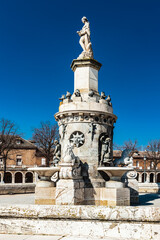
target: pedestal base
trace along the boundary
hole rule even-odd
[[[36,186],[35,191],[35,204],[44,205],[54,205],[55,203],[55,197],[56,191],[56,187],[40,187]]]
[[[61,179],[57,182],[56,193],[56,204],[59,205],[82,205],[84,200],[84,181],[82,180],[65,179]]]
[[[85,188],[84,191],[84,205],[89,205],[106,206],[130,206],[130,190],[127,188]]]

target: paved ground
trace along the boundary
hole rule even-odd
[[[93,238],[88,237],[84,238],[86,237],[77,237],[67,236],[69,237],[63,236],[51,236],[35,235],[18,235],[4,234],[0,234],[0,240],[120,240],[122,239],[108,238],[97,238],[97,237],[95,238],[91,237]]]
[[[34,204],[34,194],[14,194],[12,195],[0,195],[0,204]],[[160,194],[151,194],[143,193],[145,194],[140,194],[139,199],[139,205],[142,206],[151,206],[160,207]]]

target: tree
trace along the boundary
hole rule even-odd
[[[15,148],[16,142],[20,137],[22,134],[19,133],[19,130],[15,123],[9,120],[2,118],[0,121],[0,156],[3,162],[4,169],[3,167],[4,174],[3,179],[4,183],[5,182],[5,178],[7,167],[7,161],[12,159],[11,158],[12,154],[11,153],[14,148]]]
[[[146,154],[149,162],[153,164],[153,167],[156,171],[157,166],[160,162],[160,139],[158,140],[151,140],[148,144],[146,150]]]
[[[115,148],[120,151],[122,151],[126,149],[130,149],[131,151],[130,155],[131,157],[134,153],[138,153],[138,141],[137,140],[133,141],[131,140],[127,140],[129,141],[125,141],[123,145],[121,146],[114,144],[114,148]]]
[[[52,124],[48,121],[46,122],[41,122],[41,124],[40,128],[34,128],[33,131],[32,139],[36,142],[35,143],[40,150],[43,154],[46,159],[46,166],[49,166],[50,161],[53,159],[53,155],[54,149],[55,148],[54,141],[59,138],[58,129],[57,124]]]

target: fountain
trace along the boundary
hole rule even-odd
[[[77,32],[80,37],[80,44],[83,50],[79,57],[72,61],[71,68],[74,73],[74,91],[72,95],[69,91],[60,98],[60,103],[59,112],[55,113],[55,118],[58,123],[60,140],[56,142],[56,146],[53,163],[57,167],[47,168],[33,168],[29,170],[36,171],[41,178],[36,187],[36,203],[43,204],[72,205],[103,205],[107,206],[124,205],[130,205],[130,192],[121,181],[121,177],[127,172],[133,170],[131,164],[132,160],[129,156],[130,150],[123,151],[121,158],[113,161],[113,130],[117,117],[113,114],[113,110],[110,95],[106,96],[104,92],[98,93],[98,72],[102,65],[94,59],[93,54],[92,45],[90,39],[90,26],[87,18],[83,16],[82,21],[84,25],[82,29]],[[50,180],[51,174],[60,171],[56,183],[52,184]],[[43,181],[48,181],[47,185]],[[108,176],[111,178],[107,181]]]

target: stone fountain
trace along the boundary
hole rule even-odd
[[[85,204],[86,205],[103,205],[107,206],[124,205],[130,205],[130,192],[128,188],[125,188],[121,180],[122,175],[131,170],[133,166],[127,167],[132,162],[129,156],[129,150],[124,151],[120,160],[113,161],[113,134],[114,124],[118,118],[113,113],[113,109],[110,95],[106,96],[104,92],[98,93],[98,73],[102,65],[94,59],[93,54],[92,45],[90,39],[90,26],[87,18],[83,16],[82,21],[84,25],[81,30],[77,32],[80,37],[80,44],[83,50],[77,59],[72,61],[71,68],[74,73],[74,90],[73,94],[67,91],[66,96],[64,93],[60,99],[59,112],[55,113],[55,118],[59,126],[59,131],[60,141],[56,143],[56,150],[53,163],[56,163],[55,172],[60,171],[55,186],[48,185],[48,191],[40,184],[36,186],[36,203],[47,204],[68,205],[72,204],[77,205]],[[36,171],[40,176],[40,170]],[[49,197],[49,201],[47,201],[47,193]],[[110,181],[106,180],[110,177]],[[51,171],[49,169],[45,171]]]

